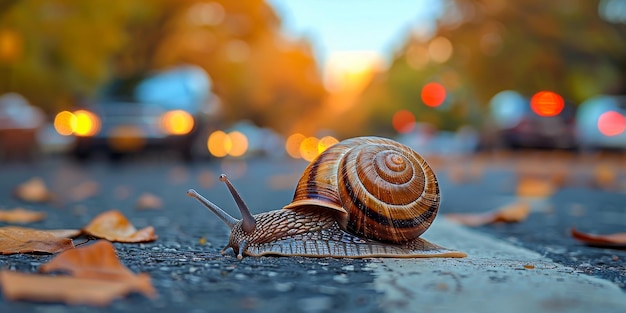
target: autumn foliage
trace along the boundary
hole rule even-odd
[[[70,304],[85,304],[103,306],[132,292],[138,292],[152,298],[156,297],[156,291],[152,285],[149,276],[145,274],[136,275],[121,264],[111,243],[107,241],[98,241],[88,246],[69,250],[58,255],[49,262],[40,267],[41,273],[62,272],[68,274],[53,276],[37,274],[30,274],[5,271],[0,271],[0,283],[4,297],[10,300],[22,300],[56,302],[64,302]]]

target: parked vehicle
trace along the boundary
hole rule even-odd
[[[626,149],[626,95],[622,96],[610,96],[604,95],[591,98],[582,103],[579,108],[577,117],[578,121],[578,132],[580,144],[583,149],[601,149],[605,148],[614,149]]]
[[[19,94],[15,93],[7,93],[0,96],[0,160],[13,159],[34,159],[38,152],[37,132],[42,127],[45,117],[42,110],[30,104],[26,98]]]
[[[210,91],[211,85],[210,79],[203,69],[193,66],[183,66],[152,75],[135,83],[126,81],[117,81],[107,88],[102,97],[90,104],[72,112],[61,112],[69,115],[68,120],[72,121],[72,135],[76,137],[71,153],[82,160],[97,151],[107,151],[112,157],[149,149],[172,149],[177,151],[184,159],[188,160],[194,157],[199,140],[203,140],[211,121],[211,106],[215,106],[216,98]]]
[[[491,115],[496,128],[496,136],[502,145],[509,148],[549,148],[572,149],[577,148],[576,117],[576,108],[574,104],[565,100],[556,93],[545,91],[540,92],[531,97],[525,97],[514,91],[503,91],[494,96],[490,103]]]

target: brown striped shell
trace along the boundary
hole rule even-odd
[[[390,139],[375,137],[359,137],[343,141],[329,148],[309,164],[298,183],[293,201],[283,209],[296,210],[305,207],[315,206],[340,211],[342,217],[338,220],[340,227],[359,236],[383,242],[403,243],[417,238],[430,226],[436,215],[440,200],[439,188],[434,172],[423,158],[410,148]]]

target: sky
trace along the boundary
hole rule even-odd
[[[442,8],[441,0],[394,0],[390,1],[380,0],[268,0],[282,19],[284,31],[287,35],[296,38],[306,37],[312,42],[316,55],[323,64],[333,52],[360,51],[373,51],[381,55],[383,59],[389,61],[395,51],[406,39],[410,31],[424,29],[433,26],[434,20],[441,14]]]

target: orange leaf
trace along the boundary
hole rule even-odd
[[[154,232],[154,229],[151,225],[140,230],[136,229],[121,212],[114,210],[103,213],[94,218],[83,230],[83,232],[94,237],[106,239],[110,241],[121,242],[147,242],[156,240],[157,238]]]
[[[552,181],[546,178],[527,176],[523,176],[518,181],[516,193],[518,197],[529,197],[546,198],[551,196],[556,190],[556,188]]]
[[[21,227],[9,226],[0,228],[0,254],[31,253],[35,252],[42,253],[57,253],[65,250],[74,248],[74,245],[71,239],[67,238],[60,238],[52,232]]]
[[[500,208],[493,212],[481,213],[470,213],[466,214],[462,213],[446,214],[445,217],[451,220],[464,225],[475,227],[498,222],[509,223],[513,223],[520,222],[526,219],[530,212],[530,205],[524,201],[518,201]]]
[[[83,304],[88,305],[104,306],[110,304],[113,300],[121,297],[135,290],[135,286],[126,282],[69,277],[67,276],[52,276],[28,274],[6,271],[0,271],[0,282],[5,299],[12,300],[24,300],[48,302],[57,301],[75,305]]]
[[[12,210],[0,210],[0,221],[12,223],[29,223],[39,221],[45,219],[47,213],[43,212],[39,212],[23,209],[25,208],[16,208]]]
[[[626,247],[626,233],[617,233],[601,235],[592,234],[581,232],[572,227],[571,233],[574,238],[586,244],[599,246],[610,247]]]
[[[49,191],[45,185],[44,181],[39,177],[35,177],[23,183],[15,188],[14,193],[16,197],[22,200],[30,202],[45,202],[49,201],[53,199],[53,194]]]
[[[162,206],[162,201],[160,198],[153,194],[147,193],[143,193],[138,199],[136,204],[136,208],[141,210],[144,209],[160,209]]]
[[[113,245],[109,241],[99,240],[93,244],[64,252],[59,254],[47,263],[42,265],[39,270],[45,273],[56,271],[61,271],[66,272],[77,278],[93,279],[124,282],[135,287],[132,290],[140,292],[149,297],[155,296],[156,292],[150,281],[150,277],[144,274],[136,275],[133,273],[120,262],[117,256]]]

